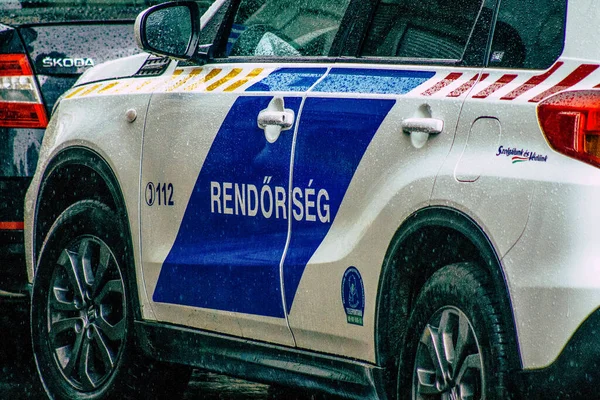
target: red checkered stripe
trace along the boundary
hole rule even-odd
[[[493,71],[479,73],[454,71],[450,72],[438,72],[431,80],[412,91],[426,97],[441,97],[454,98],[466,95],[473,99],[486,99],[491,98],[502,101],[511,101],[516,100],[537,103],[550,96],[561,91],[574,88],[600,88],[600,72],[598,64],[577,63],[558,61],[548,70],[538,74],[532,74],[526,71],[512,71],[504,74]]]

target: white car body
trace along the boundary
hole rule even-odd
[[[399,229],[423,210],[438,208],[456,211],[471,220],[488,240],[500,264],[510,304],[522,370],[546,369],[555,362],[578,329],[600,306],[599,208],[600,169],[554,151],[541,131],[537,111],[538,103],[561,91],[594,90],[600,82],[600,49],[595,38],[600,37],[600,9],[592,0],[569,0],[565,45],[561,56],[547,70],[353,62],[223,62],[184,66],[172,61],[161,76],[133,76],[147,59],[140,55],[97,66],[85,75],[61,100],[44,136],[39,165],[26,199],[26,249],[30,282],[34,281],[40,242],[36,243],[36,218],[42,181],[56,156],[75,147],[87,149],[106,161],[118,181],[129,221],[142,319],[349,359],[368,365],[378,364],[377,330],[383,270]],[[257,114],[277,97],[294,115],[293,126],[276,136],[273,144],[258,134]],[[365,296],[349,315],[344,305],[344,280],[354,266]],[[236,259],[241,268],[230,273],[188,271],[198,257],[213,257],[206,263]],[[409,118],[427,118],[443,121],[442,131],[432,135],[402,132]],[[330,176],[326,172],[337,164],[340,169]],[[254,270],[250,257],[257,257]]]

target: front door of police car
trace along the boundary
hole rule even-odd
[[[337,35],[339,25],[350,0],[323,2],[319,0],[300,0],[282,10],[283,0],[253,1],[241,1],[223,58],[210,65],[171,68],[156,88],[150,104],[143,146],[141,221],[144,284],[156,318],[162,321],[293,346],[294,342],[287,323],[282,286],[281,269],[292,220],[291,169],[294,140],[305,94],[327,73],[326,65],[310,63],[278,63],[276,60],[327,55]],[[327,218],[322,207],[320,219]],[[306,220],[312,217],[307,209]]]

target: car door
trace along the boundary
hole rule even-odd
[[[290,178],[294,139],[304,96],[327,72],[326,62],[310,62],[318,57],[325,60],[336,40],[340,24],[350,0],[344,0],[324,4],[320,1],[303,0],[292,5],[281,0],[231,2],[236,11],[230,33],[215,48],[216,60],[203,66],[175,67],[155,90],[149,106],[143,146],[141,223],[144,282],[156,318],[162,321],[293,346],[283,303],[280,268],[288,238],[290,219]],[[314,33],[314,26],[319,26],[322,31]]]
[[[284,264],[284,286],[290,325],[298,347],[375,362],[376,309],[378,296],[380,274],[386,252],[397,229],[415,211],[428,205],[437,174],[452,146],[457,123],[465,97],[479,79],[493,8],[490,2],[478,0],[462,1],[459,8],[445,0],[424,3],[411,0],[379,1],[361,47],[348,52],[306,96],[294,149],[291,236]]]

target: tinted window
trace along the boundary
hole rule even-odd
[[[363,56],[416,58],[421,59],[449,59],[458,60],[462,59],[466,46],[482,6],[482,0],[382,0],[377,8],[362,51]]]
[[[563,49],[565,32],[566,0],[502,0],[499,11],[498,20],[495,31],[489,66],[496,67],[544,69],[551,65],[560,55]]]
[[[285,0],[242,0],[236,15],[229,42],[228,55],[233,56],[279,56],[284,57],[307,56],[324,56],[328,55],[350,0],[297,0],[293,1]]]

